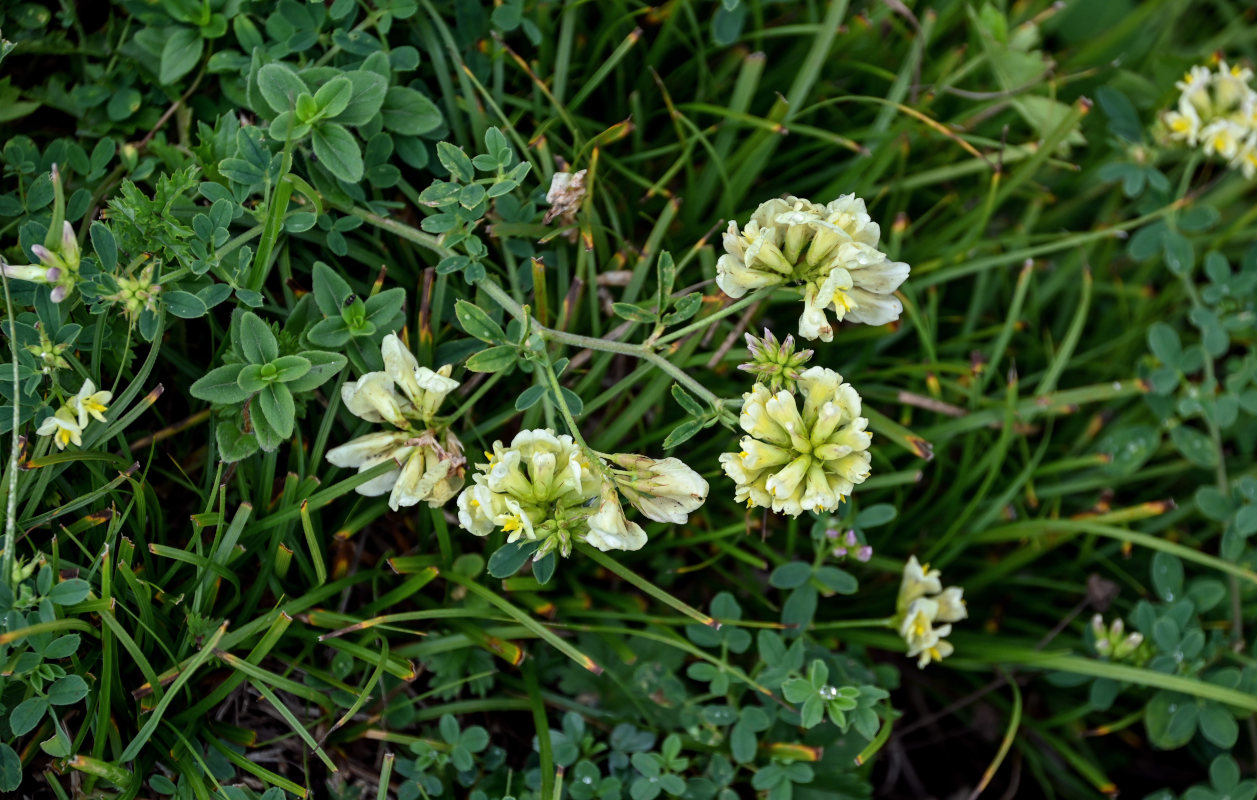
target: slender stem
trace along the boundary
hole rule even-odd
[[[544,366],[546,377],[555,396],[556,404],[564,421],[573,437],[584,450],[591,450],[583,439],[580,430],[568,405],[563,397],[560,384],[551,364],[547,361]],[[594,457],[591,461],[601,464],[601,459]]]
[[[17,333],[14,326],[16,319],[14,312],[7,274],[0,270],[0,279],[3,283],[9,329],[8,334],[12,360],[13,382],[13,411],[10,458],[8,466],[9,482],[7,497],[4,543],[3,551],[0,555],[0,580],[12,585],[16,597],[16,583],[13,578],[13,567],[16,556],[16,516],[18,473],[18,462],[20,454],[19,430],[21,421],[20,409],[21,384],[17,348]]]
[[[348,213],[358,217],[371,224],[402,237],[431,251],[443,258],[456,255],[454,251],[441,244],[438,238],[412,227],[378,215],[365,209],[357,208],[351,208]]]
[[[661,588],[655,585],[597,549],[583,542],[577,542],[575,546],[584,555],[594,561],[600,566],[623,579],[649,595],[702,624],[717,630],[722,626],[720,622],[685,603]]]
[[[845,620],[814,624],[808,629],[813,631],[858,628],[888,628],[893,627],[893,616],[884,618],[878,618]]]
[[[715,406],[721,405],[721,398],[660,354],[643,345],[626,343],[589,337],[557,330],[538,325],[534,321],[533,330],[541,334],[546,340],[594,350],[632,356],[649,362],[671,376],[685,387]],[[478,286],[496,302],[513,315],[522,321],[525,315],[522,307],[492,279],[487,278],[478,282]]]
[[[679,383],[717,408],[723,407],[722,399],[693,377],[648,346],[600,339],[562,331],[540,325],[534,320],[531,327],[546,340],[597,351],[629,355],[649,362],[671,376]],[[348,212],[369,223],[422,246],[442,257],[454,255],[453,251],[441,244],[439,239],[412,227],[383,217],[361,208],[353,208]],[[476,285],[513,316],[522,322],[528,316],[519,302],[490,277],[478,280]],[[772,290],[760,290],[727,307],[660,340],[663,344],[730,314],[761,298],[761,293]]]
[[[766,287],[753,292],[733,303],[711,314],[656,340],[656,345],[661,345],[681,338],[695,331],[706,327],[715,321],[735,313],[771,295],[777,287]]]

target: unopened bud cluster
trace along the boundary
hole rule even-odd
[[[754,374],[757,382],[765,385],[774,392],[781,390],[793,391],[806,363],[812,358],[814,352],[810,349],[795,351],[795,341],[793,335],[786,335],[784,342],[780,342],[769,329],[765,329],[762,338],[755,337],[748,333],[745,337],[751,357],[749,362],[739,365],[739,369]]]
[[[1146,659],[1143,634],[1136,632],[1126,632],[1122,618],[1116,618],[1106,627],[1102,615],[1096,614],[1091,621],[1091,628],[1094,635],[1094,649],[1098,656],[1114,661],[1130,660],[1139,663]]]

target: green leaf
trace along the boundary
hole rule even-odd
[[[671,449],[687,441],[699,432],[704,427],[701,421],[692,419],[681,423],[674,428],[668,435],[663,444],[665,449]]]
[[[18,704],[9,714],[9,723],[11,732],[15,736],[22,736],[34,729],[43,718],[49,706],[47,699],[41,696],[34,696]]]
[[[1142,140],[1143,128],[1134,106],[1125,94],[1109,86],[1101,86],[1096,91],[1096,97],[1102,111],[1109,120],[1109,128],[1112,133],[1130,142],[1137,143]]]
[[[108,226],[104,222],[94,221],[89,230],[94,251],[103,271],[112,273],[116,269],[118,260],[118,248],[113,234]]]
[[[443,123],[442,113],[431,100],[419,92],[410,88],[396,86],[388,89],[381,109],[385,128],[394,132],[405,135],[420,135],[428,133],[440,127]]]
[[[690,414],[697,417],[701,417],[705,415],[706,411],[702,405],[678,384],[674,383],[671,388],[671,393],[673,397],[682,407],[686,411]]]
[[[781,617],[783,623],[790,627],[795,635],[801,634],[810,625],[816,610],[818,601],[818,591],[810,585],[804,585],[795,589],[788,597],[783,607]]]
[[[1158,551],[1152,558],[1151,577],[1153,586],[1158,596],[1166,602],[1172,602],[1181,598],[1183,589],[1184,571],[1183,565],[1180,559],[1169,553]]]
[[[817,570],[816,577],[827,589],[838,594],[851,595],[856,593],[859,585],[857,579],[852,575],[844,570],[831,566],[823,566]]]
[[[388,89],[388,80],[379,74],[368,70],[359,69],[342,74],[351,82],[353,90],[350,102],[336,117],[336,121],[344,125],[357,126],[365,125],[373,120],[379,113]]]
[[[58,637],[46,646],[42,652],[43,657],[48,660],[55,660],[68,657],[76,652],[81,642],[81,636],[78,634],[69,634]]]
[[[23,777],[23,770],[20,757],[12,747],[7,744],[0,742],[0,792],[10,792],[15,791],[20,787]]]
[[[533,575],[540,584],[545,585],[552,579],[557,567],[557,558],[555,552],[552,551],[533,563]]]
[[[502,371],[510,368],[515,363],[517,356],[517,348],[513,345],[504,345],[488,348],[469,357],[466,363],[466,368],[472,371],[490,373]]]
[[[83,678],[77,675],[68,675],[57,680],[49,688],[47,697],[50,704],[57,705],[69,705],[77,702],[88,695],[88,686]]]
[[[257,404],[266,420],[269,424],[282,439],[287,439],[292,436],[295,420],[295,406],[291,392],[284,384],[272,383],[263,387],[256,396]]]
[[[322,347],[338,348],[343,346],[352,336],[347,324],[340,316],[323,319],[317,323],[308,331],[307,336],[312,343]]]
[[[260,365],[269,363],[278,357],[278,343],[268,324],[251,311],[245,311],[240,318],[240,335],[239,339],[242,350],[242,354],[248,362]]]
[[[391,325],[403,309],[406,298],[405,289],[398,287],[381,292],[368,298],[365,303],[366,322],[380,328]]]
[[[897,510],[893,505],[882,503],[869,506],[860,511],[855,518],[855,526],[864,529],[880,526],[894,520],[897,515]]]
[[[615,314],[622,318],[633,322],[648,323],[657,321],[657,314],[652,310],[648,310],[631,303],[619,302],[612,303],[612,309]]]
[[[1235,511],[1235,507],[1230,498],[1215,487],[1209,486],[1201,486],[1196,491],[1194,497],[1195,503],[1203,514],[1210,519],[1219,522],[1227,520]]]
[[[683,322],[691,318],[701,309],[703,296],[701,292],[693,292],[683,296],[675,301],[674,306],[675,310],[664,315],[662,319],[663,324],[670,326]]]
[[[515,403],[515,407],[517,411],[524,411],[536,404],[543,397],[547,394],[547,387],[535,385],[524,390],[517,399]]]
[[[1174,749],[1186,745],[1191,739],[1195,732],[1199,708],[1198,704],[1184,695],[1167,691],[1159,691],[1145,708],[1145,725],[1150,739],[1155,746],[1162,749]]]
[[[364,167],[361,149],[353,135],[343,125],[328,122],[317,125],[313,130],[312,142],[315,155],[324,166],[336,177],[348,183],[355,183],[362,179]]]
[[[471,160],[462,149],[448,142],[437,142],[436,147],[438,158],[443,166],[455,178],[463,183],[470,183],[474,178],[474,170]]]
[[[278,114],[295,109],[296,101],[301,94],[308,93],[309,88],[296,72],[286,64],[274,62],[260,68],[257,77],[258,85],[263,97],[272,110]]]
[[[321,116],[319,107],[313,96],[307,92],[303,92],[297,96],[295,111],[296,117],[299,121],[308,122],[313,121]]]
[[[241,389],[238,384],[238,379],[244,365],[240,364],[228,364],[213,370],[192,384],[189,391],[194,397],[209,402],[223,405],[242,402],[248,397],[248,393]]]
[[[485,311],[474,304],[465,300],[456,301],[455,310],[460,324],[465,332],[476,338],[491,344],[503,342],[506,338],[504,331]]]
[[[268,382],[262,375],[263,365],[249,364],[242,368],[237,379],[237,384],[241,390],[251,395],[261,390]]]
[[[1167,230],[1162,238],[1163,255],[1167,266],[1171,271],[1180,276],[1189,274],[1195,266],[1195,252],[1191,241],[1181,234],[1174,231]]]
[[[1158,322],[1149,327],[1147,336],[1150,351],[1165,365],[1174,369],[1178,369],[1182,359],[1182,349],[1180,337],[1174,328],[1163,322]]]
[[[353,86],[350,80],[343,76],[336,76],[318,89],[313,98],[318,110],[322,113],[323,117],[328,119],[333,118],[342,113],[348,106],[353,94]]]
[[[340,354],[318,350],[308,350],[298,354],[311,363],[311,370],[302,376],[284,384],[293,393],[298,393],[310,391],[320,386],[330,379],[334,377],[343,369],[347,362],[346,356]]]
[[[316,261],[312,268],[313,288],[316,305],[325,316],[339,318],[341,313],[342,306],[347,297],[353,294],[352,288],[338,273],[325,263],[321,261]]]
[[[283,383],[289,383],[300,378],[309,372],[312,366],[309,360],[299,355],[280,356],[270,364],[277,369],[276,381]]]
[[[560,393],[564,403],[573,416],[580,416],[583,412],[583,400],[577,395],[566,387],[560,387]]]
[[[809,580],[812,574],[812,564],[800,561],[795,561],[777,567],[771,574],[768,582],[773,586],[780,589],[793,589],[803,585]]]
[[[56,583],[49,592],[47,596],[50,601],[59,606],[67,606],[81,602],[88,597],[90,590],[90,584],[85,580],[78,578],[73,578]]]
[[[162,85],[168,85],[180,79],[194,69],[199,62],[204,49],[204,41],[195,29],[180,27],[174,27],[169,34],[162,49],[159,68],[159,80]]]
[[[1198,466],[1210,468],[1214,467],[1216,463],[1216,452],[1207,436],[1194,428],[1185,424],[1181,424],[1170,431],[1170,437],[1173,443],[1187,459]]]
[[[520,540],[516,542],[506,544],[496,550],[489,558],[487,568],[490,575],[495,578],[503,579],[514,575],[521,569],[523,565],[540,547],[540,542]]]
[[[181,290],[162,291],[161,297],[166,307],[173,315],[185,319],[195,319],[205,315],[208,311],[208,307],[197,295]]]
[[[1207,702],[1202,705],[1199,716],[1199,726],[1201,734],[1212,743],[1222,748],[1229,749],[1237,743],[1239,728],[1235,716],[1224,706],[1217,703]]]

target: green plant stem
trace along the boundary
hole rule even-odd
[[[680,612],[702,624],[717,630],[721,627],[721,623],[710,616],[690,606],[593,547],[582,542],[577,542],[575,546],[581,553],[604,568],[640,589],[647,594],[661,601]]]
[[[844,620],[810,625],[809,631],[861,628],[889,628],[894,626],[894,616],[884,618],[876,618]]]
[[[19,437],[21,385],[17,350],[16,317],[14,312],[7,274],[0,271],[10,329],[8,333],[12,362],[12,375],[14,383],[10,457],[7,469],[9,480],[6,502],[6,515],[3,551],[0,555],[0,580],[12,585],[14,597],[18,595],[13,575],[15,557],[17,517],[16,513],[18,480],[18,463],[20,455],[20,441]]]
[[[649,346],[605,340],[561,331],[539,325],[534,321],[532,328],[546,340],[598,351],[628,355],[647,361],[675,379],[679,383],[714,406],[719,407],[722,399]],[[404,224],[382,217],[362,208],[352,208],[347,212],[375,226],[396,234],[429,250],[444,258],[455,254],[435,237]],[[491,278],[485,278],[477,282],[477,286],[520,321],[526,317],[523,306]],[[735,304],[671,335],[659,343],[677,338],[676,334],[682,335],[736,311],[760,298],[757,292],[743,299],[742,304]]]
[[[557,330],[539,325],[534,321],[532,329],[546,340],[583,348],[632,356],[651,363],[712,405],[719,406],[723,400],[698,381],[664,357],[645,345],[625,343],[589,337]],[[524,310],[504,289],[491,279],[486,278],[476,283],[481,289],[514,316],[522,321],[526,316]]]
[[[735,313],[761,300],[769,297],[778,287],[767,287],[755,291],[727,306],[701,319],[659,338],[654,342],[656,346],[668,343],[681,338],[695,331],[705,328],[715,321]]]
[[[355,207],[348,210],[348,213],[361,219],[379,228],[386,230],[421,246],[443,258],[456,255],[454,251],[441,244],[438,238],[417,229],[411,226],[388,219],[365,209]]]

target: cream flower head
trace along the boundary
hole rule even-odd
[[[465,461],[460,441],[435,415],[447,394],[460,385],[450,377],[452,366],[446,365],[435,371],[418,365],[417,360],[393,333],[384,337],[381,347],[385,370],[369,373],[354,383],[342,386],[342,402],[351,413],[369,422],[391,424],[396,430],[367,434],[329,451],[326,456],[329,463],[363,472],[388,461],[395,462],[396,468],[357,487],[356,491],[365,496],[377,496],[389,492],[389,505],[394,510],[423,501],[434,507],[441,506],[456,495],[463,483]]]
[[[756,289],[778,285],[802,285],[806,308],[800,320],[800,336],[831,341],[834,333],[825,312],[833,313],[837,319],[882,326],[899,318],[903,305],[893,294],[909,275],[909,265],[892,261],[877,249],[881,229],[869,216],[863,200],[847,194],[823,206],[798,197],[775,198],[761,204],[743,229],[731,221],[722,239],[726,253],[717,262],[717,284],[729,297],[740,297]]]
[[[700,475],[679,459],[672,457],[657,459],[635,454],[612,454],[606,458],[621,469],[612,468],[611,473],[617,487],[637,510],[653,521],[683,524],[688,521],[688,515],[702,505],[708,495],[709,485]]]
[[[83,429],[76,418],[75,412],[67,405],[60,407],[52,416],[45,418],[36,431],[37,435],[45,436],[52,435],[54,443],[58,450],[63,450],[70,442],[81,447]]]
[[[459,525],[476,535],[484,537],[499,527],[508,534],[508,543],[522,540],[542,542],[537,557],[558,549],[565,556],[570,554],[572,540],[585,540],[596,546],[610,543],[616,524],[610,509],[605,508],[604,479],[569,435],[557,435],[547,429],[520,431],[507,447],[500,441],[494,442],[492,451],[484,453],[488,462],[478,464],[472,483],[457,498]],[[645,541],[645,534],[634,524],[639,537],[629,531],[626,524],[624,535],[611,546],[626,545],[622,549],[639,549]],[[591,539],[591,517],[604,512],[595,531]]]
[[[1246,179],[1257,177],[1257,92],[1249,85],[1254,73],[1249,68],[1220,61],[1215,71],[1203,66],[1193,66],[1176,85],[1180,92],[1175,108],[1162,114],[1164,136],[1169,140],[1200,148],[1204,154],[1225,160],[1230,168],[1240,170]]]
[[[801,410],[794,394],[787,391],[772,392],[761,383],[745,394],[739,423],[747,435],[741,439],[741,453],[722,453],[720,460],[727,475],[737,483],[736,500],[796,517],[804,511],[832,511],[869,475],[871,435],[866,431],[868,420],[860,416],[861,402],[859,395],[837,372],[816,366],[803,372],[796,383],[803,403]]]
[[[944,639],[951,633],[952,624],[968,617],[961,588],[954,586],[942,588],[940,571],[920,564],[915,556],[911,556],[905,564],[896,605],[896,622],[899,633],[908,645],[908,657],[919,657],[918,665],[921,669],[932,661],[940,661],[954,652],[954,647]]]
[[[112,398],[112,392],[105,390],[98,391],[91,380],[87,378],[78,393],[67,401],[67,405],[76,413],[79,427],[84,428],[88,425],[89,416],[101,422],[107,422],[104,414],[107,410],[107,406]]]
[[[909,606],[900,625],[899,632],[908,646],[907,656],[918,657],[918,667],[923,668],[932,661],[940,661],[954,652],[954,647],[943,638],[950,634],[952,625],[944,624],[936,628],[934,624],[939,618],[939,603],[929,598],[918,598]]]

